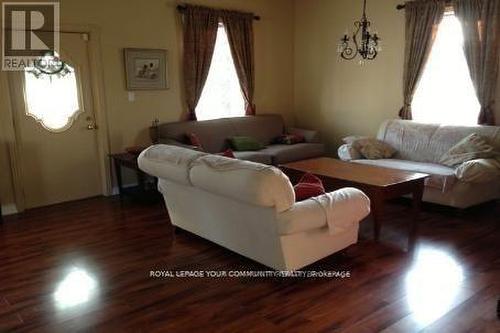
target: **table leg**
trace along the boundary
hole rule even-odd
[[[141,191],[145,192],[147,191],[146,186],[145,177],[144,173],[140,170],[137,170],[136,173],[138,181],[139,187],[141,190]]]
[[[424,189],[424,182],[423,180],[417,184],[412,194],[412,205],[413,215],[411,224],[410,229],[408,244],[408,248],[410,251],[414,249],[416,242],[418,231],[420,213],[422,200]]]
[[[114,160],[115,174],[116,176],[119,193],[120,199],[122,199],[123,195],[123,186],[121,170],[121,165],[116,159]]]

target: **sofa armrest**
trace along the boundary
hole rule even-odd
[[[358,189],[352,188],[343,188],[338,190],[295,203],[290,209],[278,215],[278,230],[280,235],[284,235],[293,234],[326,227],[330,228],[330,233],[333,234],[339,232],[336,230],[344,230],[359,222],[370,213],[370,201],[366,195]],[[336,229],[332,232],[333,227]]]
[[[158,144],[163,144],[180,147],[198,151],[202,151],[199,148],[199,147],[183,143],[173,139],[164,138],[160,138],[158,141]]]
[[[494,159],[475,159],[473,160],[467,161],[458,166],[455,170],[455,175],[460,181],[472,183],[483,183],[495,181],[500,181],[500,162]]]
[[[341,160],[346,161],[356,160],[359,159],[363,159],[363,157],[360,152],[356,149],[350,144],[342,144],[338,149],[338,156]]]
[[[319,132],[314,130],[309,130],[297,128],[288,128],[287,132],[290,134],[294,134],[303,136],[304,137],[306,142],[309,143],[321,143],[320,136]]]
[[[327,226],[326,214],[318,203],[311,199],[297,202],[290,209],[279,214],[277,218],[278,222],[278,231],[280,235],[285,235],[298,233],[320,228]]]

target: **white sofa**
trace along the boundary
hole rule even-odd
[[[423,201],[430,202],[460,208],[464,208],[500,198],[500,177],[493,181],[483,182],[463,182],[456,177],[457,170],[439,163],[441,156],[462,139],[471,134],[476,133],[487,138],[492,144],[500,149],[500,127],[490,126],[447,126],[419,123],[412,121],[395,119],[385,121],[380,127],[376,138],[387,143],[397,150],[397,154],[391,159],[370,160],[361,158],[347,143],[338,148],[338,156],[343,160],[372,165],[403,170],[426,173],[430,175],[426,182],[426,186],[424,192]]]
[[[139,157],[139,166],[143,171],[159,178],[159,190],[164,196],[172,224],[202,237],[277,270],[296,270],[345,248],[357,242],[359,222],[369,214],[370,200],[360,191],[351,187],[296,203],[293,188],[287,176],[275,167],[247,161],[232,159],[168,145],[154,145],[143,151]],[[323,202],[328,202],[331,206],[325,206]]]

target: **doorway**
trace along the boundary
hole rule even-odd
[[[19,151],[19,165],[21,172],[20,182],[23,188],[24,208],[32,208],[101,195],[103,194],[103,178],[99,151],[98,134],[99,128],[96,120],[91,68],[89,57],[89,34],[60,32],[61,51],[59,56],[64,62],[64,70],[56,74],[45,74],[29,68],[22,72],[13,73],[11,83],[11,93],[13,97],[15,130]]]

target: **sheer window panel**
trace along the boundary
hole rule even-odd
[[[222,24],[218,30],[214,53],[207,81],[204,88],[196,109],[197,120],[206,120],[230,117],[245,116],[245,102],[241,91],[239,82],[233,60],[226,31]]]
[[[413,119],[419,122],[452,125],[476,125],[480,110],[480,106],[471,80],[463,49],[463,37],[461,25],[456,17],[451,13],[446,13],[438,29],[437,36],[421,79],[417,87],[412,104]]]

